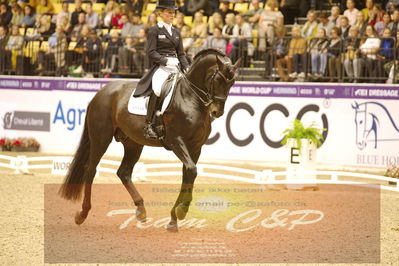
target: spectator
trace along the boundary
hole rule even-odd
[[[295,20],[295,18],[299,16],[300,8],[299,6],[300,2],[301,1],[295,0],[281,0],[280,5],[280,9],[284,17],[285,22],[283,23],[288,24],[294,24]]]
[[[67,43],[65,33],[64,35],[63,27],[59,26],[56,29],[56,30],[48,40],[49,47],[47,51],[40,51],[38,57],[38,67],[36,70],[41,76],[43,73],[43,66],[46,62],[48,66],[48,64],[51,60],[55,60],[56,70],[56,76],[65,75],[65,55],[67,47]]]
[[[138,15],[134,14],[132,18],[132,22],[130,22],[128,21],[128,17],[125,15],[122,16],[122,22],[124,25],[122,29],[121,34],[122,38],[124,38],[129,35],[133,36],[133,38],[137,37],[138,32],[142,29],[146,28],[146,24],[142,23],[141,19]]]
[[[85,14],[85,12],[82,7],[82,0],[75,0],[75,10],[72,12],[70,22],[72,28],[74,28],[79,22],[79,16],[81,13]]]
[[[107,73],[111,73],[115,71],[117,64],[116,65],[118,54],[119,48],[123,47],[123,43],[119,36],[118,32],[114,31],[111,35],[111,39],[108,41],[107,50],[106,48],[104,59],[105,57],[105,68],[101,71]]]
[[[113,10],[113,13],[111,19],[111,24],[113,28],[116,28],[121,29],[123,26],[122,20],[121,19],[122,15],[122,11],[119,5],[116,5]]]
[[[197,13],[199,11],[204,14],[207,13],[207,12],[209,8],[209,1],[207,0],[186,0],[184,5],[186,10],[186,14],[190,15],[193,14]]]
[[[7,4],[7,3],[2,2],[4,3],[0,3],[0,26],[8,26],[12,18],[12,14]]]
[[[11,21],[11,25],[16,25],[20,27],[22,24],[23,16],[24,18],[23,9],[17,3],[12,9],[12,13],[13,13]]]
[[[397,9],[393,12],[392,16],[392,20],[388,25],[388,26],[391,30],[392,36],[395,37],[397,36],[397,34],[399,27],[399,9]]]
[[[220,8],[219,13],[221,13],[222,17],[223,17],[223,21],[227,22],[226,21],[226,17],[228,13],[229,14],[231,13],[235,15],[239,12],[233,11],[235,10],[230,9],[230,3],[227,1],[223,1]]]
[[[6,27],[0,25],[0,74],[4,74],[4,73],[7,68],[7,62],[6,49],[5,49],[8,42],[9,36],[8,36]]]
[[[133,14],[137,14],[140,18],[142,16],[143,6],[144,8],[144,3],[148,1],[145,0],[127,0],[128,5],[131,4],[130,9],[130,11],[133,11]]]
[[[338,6],[332,6],[331,9],[331,14],[329,18],[330,21],[333,22],[336,27],[340,27],[340,22],[341,24],[340,17],[340,10]]]
[[[288,49],[288,40],[285,35],[286,35],[286,28],[282,25],[276,27],[276,33],[277,37],[274,45],[275,49],[273,52],[274,57],[276,62],[277,69],[281,81],[287,81],[289,80],[287,74],[283,71],[283,66],[287,65],[287,67],[292,65],[290,62],[289,64],[287,59]],[[269,74],[271,73],[270,69],[274,66],[270,65],[269,64],[269,69],[266,69],[268,75]],[[288,69],[287,73],[291,73],[291,69]]]
[[[119,72],[124,73],[129,73],[131,70],[133,64],[132,60],[132,56],[135,51],[136,53],[136,51],[134,47],[134,40],[132,36],[128,35],[125,39],[125,43],[123,47],[120,48],[118,53],[119,63]]]
[[[349,21],[347,17],[343,16],[341,16],[340,21],[341,21],[340,25],[341,35],[343,39],[346,39],[348,37],[349,33],[349,31],[351,27],[349,24]]]
[[[304,24],[302,29],[301,32],[302,37],[304,37],[308,42],[312,39],[313,39],[317,31],[318,25],[318,24],[316,20],[316,13],[314,10],[310,10],[307,15],[307,22]]]
[[[194,40],[191,35],[191,30],[189,26],[186,25],[182,27],[181,31],[181,35],[183,46],[184,51],[185,51],[188,62],[189,62],[193,61],[191,59],[192,56],[191,49],[194,42]]]
[[[54,7],[52,3],[50,1],[46,0],[40,0],[40,4],[36,6],[36,12],[39,14],[52,15],[54,12]]]
[[[376,77],[376,66],[377,68],[376,61],[378,52],[380,47],[381,41],[378,37],[374,29],[371,25],[366,26],[365,36],[368,38],[361,44],[360,49],[360,51],[364,61],[365,61],[366,71],[366,76],[372,80],[373,82]]]
[[[60,23],[64,22],[65,24],[65,21],[63,21],[63,17],[67,17],[69,22],[71,17],[71,13],[69,11],[69,5],[67,1],[63,1],[62,4],[62,10],[57,16],[56,20],[56,24],[57,26],[62,24]]]
[[[327,64],[327,47],[329,42],[327,38],[325,29],[321,27],[316,34],[316,38],[312,39],[309,44],[308,51],[311,57],[311,68],[312,76],[317,79],[318,78],[322,78],[320,77],[324,76]]]
[[[88,73],[93,72],[99,72],[99,59],[101,58],[102,52],[102,45],[101,41],[98,37],[95,30],[91,30],[90,34],[88,39],[86,45],[83,50],[83,64],[82,64],[84,72]]]
[[[96,29],[99,25],[99,15],[95,12],[93,10],[93,4],[90,2],[86,4],[86,10],[85,8],[86,16],[86,24],[88,24],[89,25],[91,29]]]
[[[109,0],[111,1],[108,1],[105,7],[105,10],[102,15],[102,26],[105,28],[112,28],[112,24],[111,22],[113,14],[114,7],[117,5],[114,0]]]
[[[223,37],[229,40],[229,39],[233,34],[233,30],[235,23],[235,16],[233,13],[229,13],[228,15],[227,13],[225,20],[225,24],[222,29],[222,33]]]
[[[182,28],[182,27],[186,25],[184,21],[184,14],[180,12],[177,12],[176,17],[176,23],[174,25],[175,28],[179,29],[180,32]]]
[[[356,21],[354,25],[354,26],[358,28],[359,36],[359,37],[363,37],[365,30],[368,24],[364,19],[364,16],[362,12],[358,12]]]
[[[63,17],[62,18],[60,24],[56,27],[62,27],[64,32],[67,37],[69,37],[72,30],[69,19],[69,18],[65,16]]]
[[[24,8],[24,16],[21,23],[23,23],[20,25],[24,28],[32,27],[34,26],[36,21],[35,14],[32,7],[30,5],[26,5]]]
[[[387,79],[386,83],[392,83],[398,79],[397,71],[399,62],[398,59],[387,62],[384,66],[384,69],[387,75],[388,74],[389,74],[388,81]],[[399,43],[397,40],[394,48],[394,52],[397,56],[399,53]],[[398,40],[399,38],[399,31],[397,31],[396,39]]]
[[[196,54],[204,43],[207,36],[207,25],[203,20],[203,14],[200,12],[196,12],[194,18],[194,20],[192,30],[192,37],[194,38],[194,42],[192,46],[193,50],[194,49],[193,53]]]
[[[148,17],[146,26],[147,28],[151,28],[153,26],[157,24],[157,17],[156,13],[151,13]]]
[[[51,24],[51,17],[48,15],[42,15],[38,14],[37,17],[40,18],[39,22],[40,23],[36,25],[36,27],[34,35],[34,39],[37,40],[43,41],[47,41],[50,36],[55,32],[55,26],[52,22]]]
[[[365,5],[366,7],[361,10],[362,13],[364,17],[365,21],[369,21],[370,12],[371,14],[373,11],[374,5],[374,3],[375,5],[374,0],[365,0]]]
[[[351,27],[349,32],[349,36],[344,42],[344,47],[345,51],[344,58],[344,68],[349,82],[353,82],[357,83],[362,76],[363,65],[363,61],[360,57],[360,43],[361,39],[359,37],[359,31],[357,27]]]
[[[387,77],[384,73],[384,65],[390,61],[394,59],[395,46],[394,48],[395,43],[394,39],[391,36],[391,30],[388,28],[386,28],[383,33],[383,37],[381,41],[380,48],[379,52],[377,56],[377,69],[378,73],[377,76],[380,77]]]
[[[243,66],[249,66],[248,55],[251,56],[252,51],[250,50],[252,49],[250,41],[252,37],[252,29],[249,23],[246,22],[241,14],[236,14],[235,19],[236,23],[233,29],[233,39],[229,40],[232,45],[232,48],[230,52],[229,56],[234,64],[240,57],[243,59]]]
[[[298,78],[296,77],[305,78],[305,70],[307,69],[306,64],[306,54],[307,44],[306,40],[301,35],[301,28],[298,26],[294,26],[292,29],[292,38],[290,42],[289,47],[287,58],[287,67],[290,78]],[[291,69],[293,69],[294,73],[291,73]]]
[[[258,49],[262,52],[266,51],[267,42],[270,44],[274,43],[275,27],[279,25],[283,25],[284,21],[283,15],[280,11],[276,10],[278,6],[277,0],[267,0],[266,6],[259,19],[259,31],[258,29],[259,42]]]
[[[138,34],[133,46],[135,50],[133,54],[133,72],[137,73],[141,74],[140,75],[144,73],[145,68],[147,68],[145,52],[146,51],[147,41],[146,36],[147,38],[147,29],[143,28],[139,30]]]
[[[6,52],[7,62],[11,62],[12,69],[14,70],[16,69],[16,65],[17,57],[18,55],[22,54],[22,50],[24,41],[23,35],[22,37],[19,32],[19,28],[17,25],[13,25],[11,29],[11,34],[9,38],[5,48]]]
[[[374,28],[377,33],[379,37],[382,37],[385,27],[386,29],[390,23],[391,19],[391,16],[387,13],[385,13],[383,17],[383,20],[378,22],[374,25]]]
[[[393,14],[394,10],[398,8],[399,8],[399,0],[390,0],[388,1],[387,1],[385,10],[386,10],[387,13],[392,14]]]
[[[208,27],[208,31],[207,29],[208,34],[213,35],[214,31],[215,27],[216,28],[222,29],[224,25],[223,20],[223,19],[220,13],[216,12],[212,15],[212,16],[210,20],[209,19]]]
[[[346,3],[347,8],[344,12],[343,15],[347,17],[349,21],[349,23],[352,27],[354,25],[356,20],[357,14],[359,11],[359,10],[355,8],[355,1],[353,0],[347,0],[347,5]]]
[[[382,21],[383,19],[383,15],[386,13],[382,10],[381,9],[381,5],[379,4],[375,4],[373,7],[372,11],[369,14],[368,23],[373,26],[378,22]]]
[[[252,28],[257,28],[261,15],[264,11],[265,10],[261,8],[259,0],[252,0],[251,3],[251,7],[248,11],[243,14],[244,18],[251,24]],[[278,4],[277,0],[276,1],[276,6],[277,8]]]
[[[87,49],[87,43],[89,38],[90,32],[90,28],[87,24],[83,24],[80,29],[80,32],[77,32],[77,35],[74,36],[72,40],[75,41],[77,40],[77,42],[72,55],[71,56],[72,58],[67,60],[72,61],[72,64],[77,64],[79,65],[77,69],[75,69],[74,73],[82,73],[83,71],[83,59],[84,59],[83,55],[84,53]],[[77,24],[75,27],[78,26]]]
[[[78,22],[72,29],[71,33],[71,37],[72,41],[77,41],[79,38],[79,34],[80,36],[83,28],[83,27],[87,26],[89,29],[90,32],[90,28],[86,23],[86,16],[83,12],[79,14],[78,18]]]
[[[226,41],[222,36],[222,32],[221,28],[217,27],[215,27],[213,33],[213,35],[207,37],[206,41],[202,47],[203,49],[212,48],[217,49],[225,53],[226,49],[227,42]]]
[[[320,21],[318,25],[318,29],[324,29],[326,31],[326,35],[329,36],[330,36],[330,33],[333,27],[335,27],[335,24],[331,21],[328,19],[328,15],[324,12],[319,15],[319,21]]]
[[[340,28],[336,27],[334,27],[331,32],[331,37],[330,42],[327,48],[328,50],[328,66],[329,70],[330,82],[335,82],[337,78],[341,77],[341,53],[342,45],[341,36],[341,32]]]

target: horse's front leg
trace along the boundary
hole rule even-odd
[[[182,162],[183,164],[183,174],[182,183],[179,195],[171,211],[171,220],[167,227],[168,231],[177,232],[178,230],[177,219],[182,220],[185,218],[192,200],[192,193],[194,185],[195,180],[197,175],[197,169],[196,164],[198,160],[200,154],[200,150],[195,151],[189,150],[184,142],[179,138],[177,144],[173,146],[173,151]]]

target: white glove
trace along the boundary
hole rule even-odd
[[[167,62],[166,65],[170,67],[178,67],[179,63],[179,60],[176,58],[167,58]]]

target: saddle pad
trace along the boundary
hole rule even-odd
[[[148,103],[150,97],[149,96],[143,97],[133,97],[135,90],[134,88],[128,104],[128,109],[129,113],[137,115],[147,115],[147,111]],[[168,94],[163,102],[162,107],[160,112],[157,112],[157,116],[162,115],[169,105],[170,102],[174,91],[175,89],[176,82],[178,78],[178,75],[174,75],[172,88]]]

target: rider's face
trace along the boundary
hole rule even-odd
[[[160,16],[164,22],[168,24],[172,24],[173,22],[174,17],[175,15],[175,11],[171,9],[164,9],[160,11]]]

